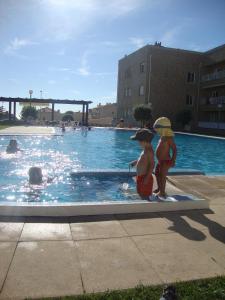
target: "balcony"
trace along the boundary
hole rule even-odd
[[[221,96],[217,97],[213,97],[205,98],[201,98],[200,102],[200,106],[202,111],[217,111],[221,110],[224,111],[225,109],[225,96]]]
[[[210,88],[212,88],[225,85],[225,69],[223,69],[223,70],[212,73],[206,74],[201,77],[201,88],[205,89]]]
[[[202,106],[203,105],[218,105],[223,104],[221,105],[225,104],[225,96],[219,96],[217,97],[209,97],[201,98],[200,102]]]
[[[206,74],[201,77],[201,81],[204,82],[215,80],[225,78],[225,69],[223,69],[223,70],[215,72],[208,74]]]

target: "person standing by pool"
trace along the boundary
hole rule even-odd
[[[154,136],[154,135],[150,130],[146,129],[139,129],[133,137],[132,135],[130,139],[138,141],[140,145],[143,149],[143,151],[138,159],[130,163],[132,167],[136,166],[137,172],[136,181],[137,191],[140,196],[145,199],[151,197],[152,193],[153,185],[153,178],[152,174],[154,167],[154,154],[151,142]]]
[[[157,180],[158,188],[153,192],[159,197],[165,198],[166,196],[166,191],[165,193],[166,185],[166,179],[168,172],[169,169],[175,165],[176,158],[177,154],[177,150],[176,145],[173,138],[174,134],[171,128],[171,123],[169,119],[165,117],[160,117],[162,118],[157,119],[154,124],[153,127],[156,132],[160,135],[160,139],[156,150],[156,155],[158,162],[156,166],[155,173],[155,175]],[[172,157],[170,153],[170,152],[172,151]]]

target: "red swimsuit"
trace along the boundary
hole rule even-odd
[[[150,197],[148,196],[152,195],[153,185],[153,178],[152,174],[148,176],[148,181],[146,185],[144,182],[144,180],[148,174],[150,167],[150,165],[151,163],[149,159],[148,166],[148,170],[146,175],[137,175],[136,178],[137,191],[140,196],[143,197]]]

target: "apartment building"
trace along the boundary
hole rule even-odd
[[[201,52],[179,49],[163,47],[159,42],[154,45],[147,45],[131,54],[126,56],[119,61],[118,76],[117,101],[117,119],[123,118],[127,124],[136,125],[133,115],[133,109],[140,104],[145,104],[151,106],[154,119],[160,116],[168,116],[176,127],[176,115],[183,110],[191,110],[193,115],[192,129],[205,128],[223,129],[224,116],[225,106],[223,101],[225,93],[225,45],[219,47],[206,52]]]
[[[89,109],[89,123],[94,125],[107,126],[112,126],[113,124],[114,119],[116,119],[117,110],[116,107],[116,103],[107,103],[103,105],[100,102],[95,108]]]
[[[225,131],[225,45],[213,49],[204,53],[207,55],[207,62],[201,66],[201,78],[200,87],[199,106],[198,117],[199,123],[198,125],[203,128],[213,129],[213,131]]]

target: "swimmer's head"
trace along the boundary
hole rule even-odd
[[[37,185],[42,183],[42,179],[43,177],[42,173],[42,169],[38,167],[31,167],[29,170],[28,174],[29,176],[29,183],[32,184],[37,184]]]
[[[156,120],[153,126],[154,130],[162,137],[170,137],[174,136],[174,134],[171,128],[171,124],[170,120],[166,117],[161,117]]]
[[[17,148],[18,145],[16,140],[15,139],[11,139],[9,143],[9,146],[13,148]]]

